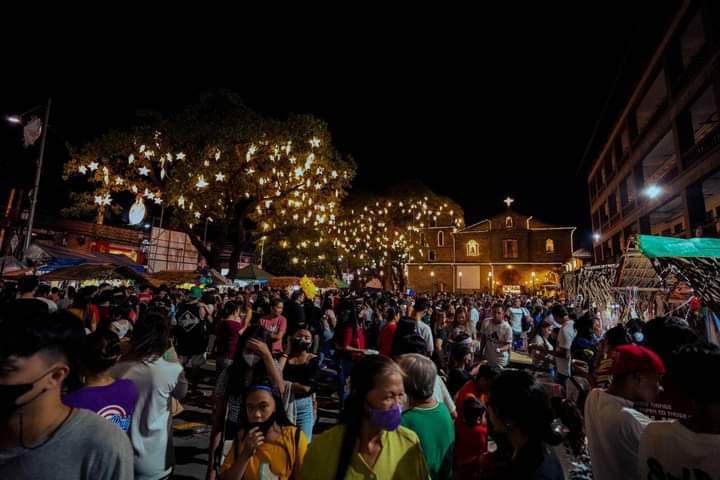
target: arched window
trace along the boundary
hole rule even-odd
[[[467,242],[467,256],[479,256],[478,250],[478,245],[477,241],[473,240],[471,240]]]
[[[546,254],[553,254],[555,250],[554,247],[554,240],[549,238],[547,240],[546,238],[545,246]]]
[[[507,216],[505,220],[505,226],[508,230],[509,229],[513,228],[513,221],[511,216]]]
[[[444,246],[445,242],[444,233],[443,231],[439,231],[437,235],[437,245],[440,246]]]

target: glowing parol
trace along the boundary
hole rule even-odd
[[[143,201],[141,197],[137,197],[135,203],[131,207],[129,211],[129,225],[137,225],[141,223],[145,219],[146,213],[146,208]]]

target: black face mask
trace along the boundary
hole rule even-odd
[[[268,418],[268,419],[263,422],[248,422],[248,431],[253,428],[258,428],[263,435],[266,435],[268,430],[270,429],[275,422],[276,418],[276,414],[274,411]]]
[[[55,370],[50,370],[31,383],[19,384],[12,384],[8,385],[4,384],[0,384],[0,420],[8,419],[19,409],[30,404],[41,395],[47,391],[44,389],[34,397],[22,404],[16,404],[18,398],[33,389],[35,384],[43,378]]]
[[[301,352],[306,351],[310,348],[311,344],[306,342],[305,341],[300,339],[296,338],[292,339],[292,346],[295,351],[299,351]]]

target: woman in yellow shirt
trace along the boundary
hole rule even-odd
[[[298,477],[307,448],[307,440],[303,432],[288,420],[284,410],[279,392],[266,385],[256,385],[248,388],[245,404],[246,408],[246,418],[244,424],[248,428],[240,430],[221,469],[221,480],[255,480],[274,479],[285,480]]]
[[[404,392],[402,372],[394,361],[384,356],[366,356],[353,365],[350,380],[350,393],[338,425],[315,437],[304,460],[301,478],[305,480],[414,479],[428,479],[429,475],[417,434],[400,425]]]

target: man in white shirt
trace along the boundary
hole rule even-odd
[[[431,356],[434,351],[434,342],[431,328],[422,320],[429,309],[429,303],[427,299],[423,297],[416,299],[414,306],[414,315],[416,323],[416,327],[419,335],[424,339],[427,347],[427,353]]]
[[[469,320],[472,332],[476,332],[477,328],[480,318],[480,312],[476,307],[476,303],[474,300],[470,300],[469,305],[470,308],[469,313]]]
[[[720,372],[720,347],[707,343],[700,343],[683,346],[674,357],[672,372],[667,376],[673,376],[681,390],[690,400],[694,414],[688,419],[665,422],[654,422],[647,426],[640,439],[639,454],[639,467],[641,478],[676,478],[711,479],[720,473],[720,384],[716,381],[709,381],[708,372]]]
[[[595,389],[590,392],[585,403],[585,427],[593,471],[593,479],[598,480],[637,480],[641,479],[638,467],[638,453],[641,434],[651,420],[646,416],[633,408],[635,402],[651,402],[655,400],[660,390],[660,378],[666,372],[662,360],[651,350],[635,345],[624,345],[617,348],[614,352],[615,357],[611,372],[613,378],[608,390]]]
[[[571,346],[576,336],[576,332],[574,326],[574,321],[570,320],[567,310],[563,307],[558,305],[552,310],[555,317],[560,323],[561,327],[558,335],[557,346],[552,353],[556,358],[556,363],[559,383],[565,387],[567,380],[571,375]]]
[[[513,336],[512,329],[507,321],[505,321],[503,308],[500,304],[493,306],[493,318],[489,321],[485,321],[481,329],[481,339],[485,357],[488,362],[491,366],[499,366],[504,367],[508,366]]]

